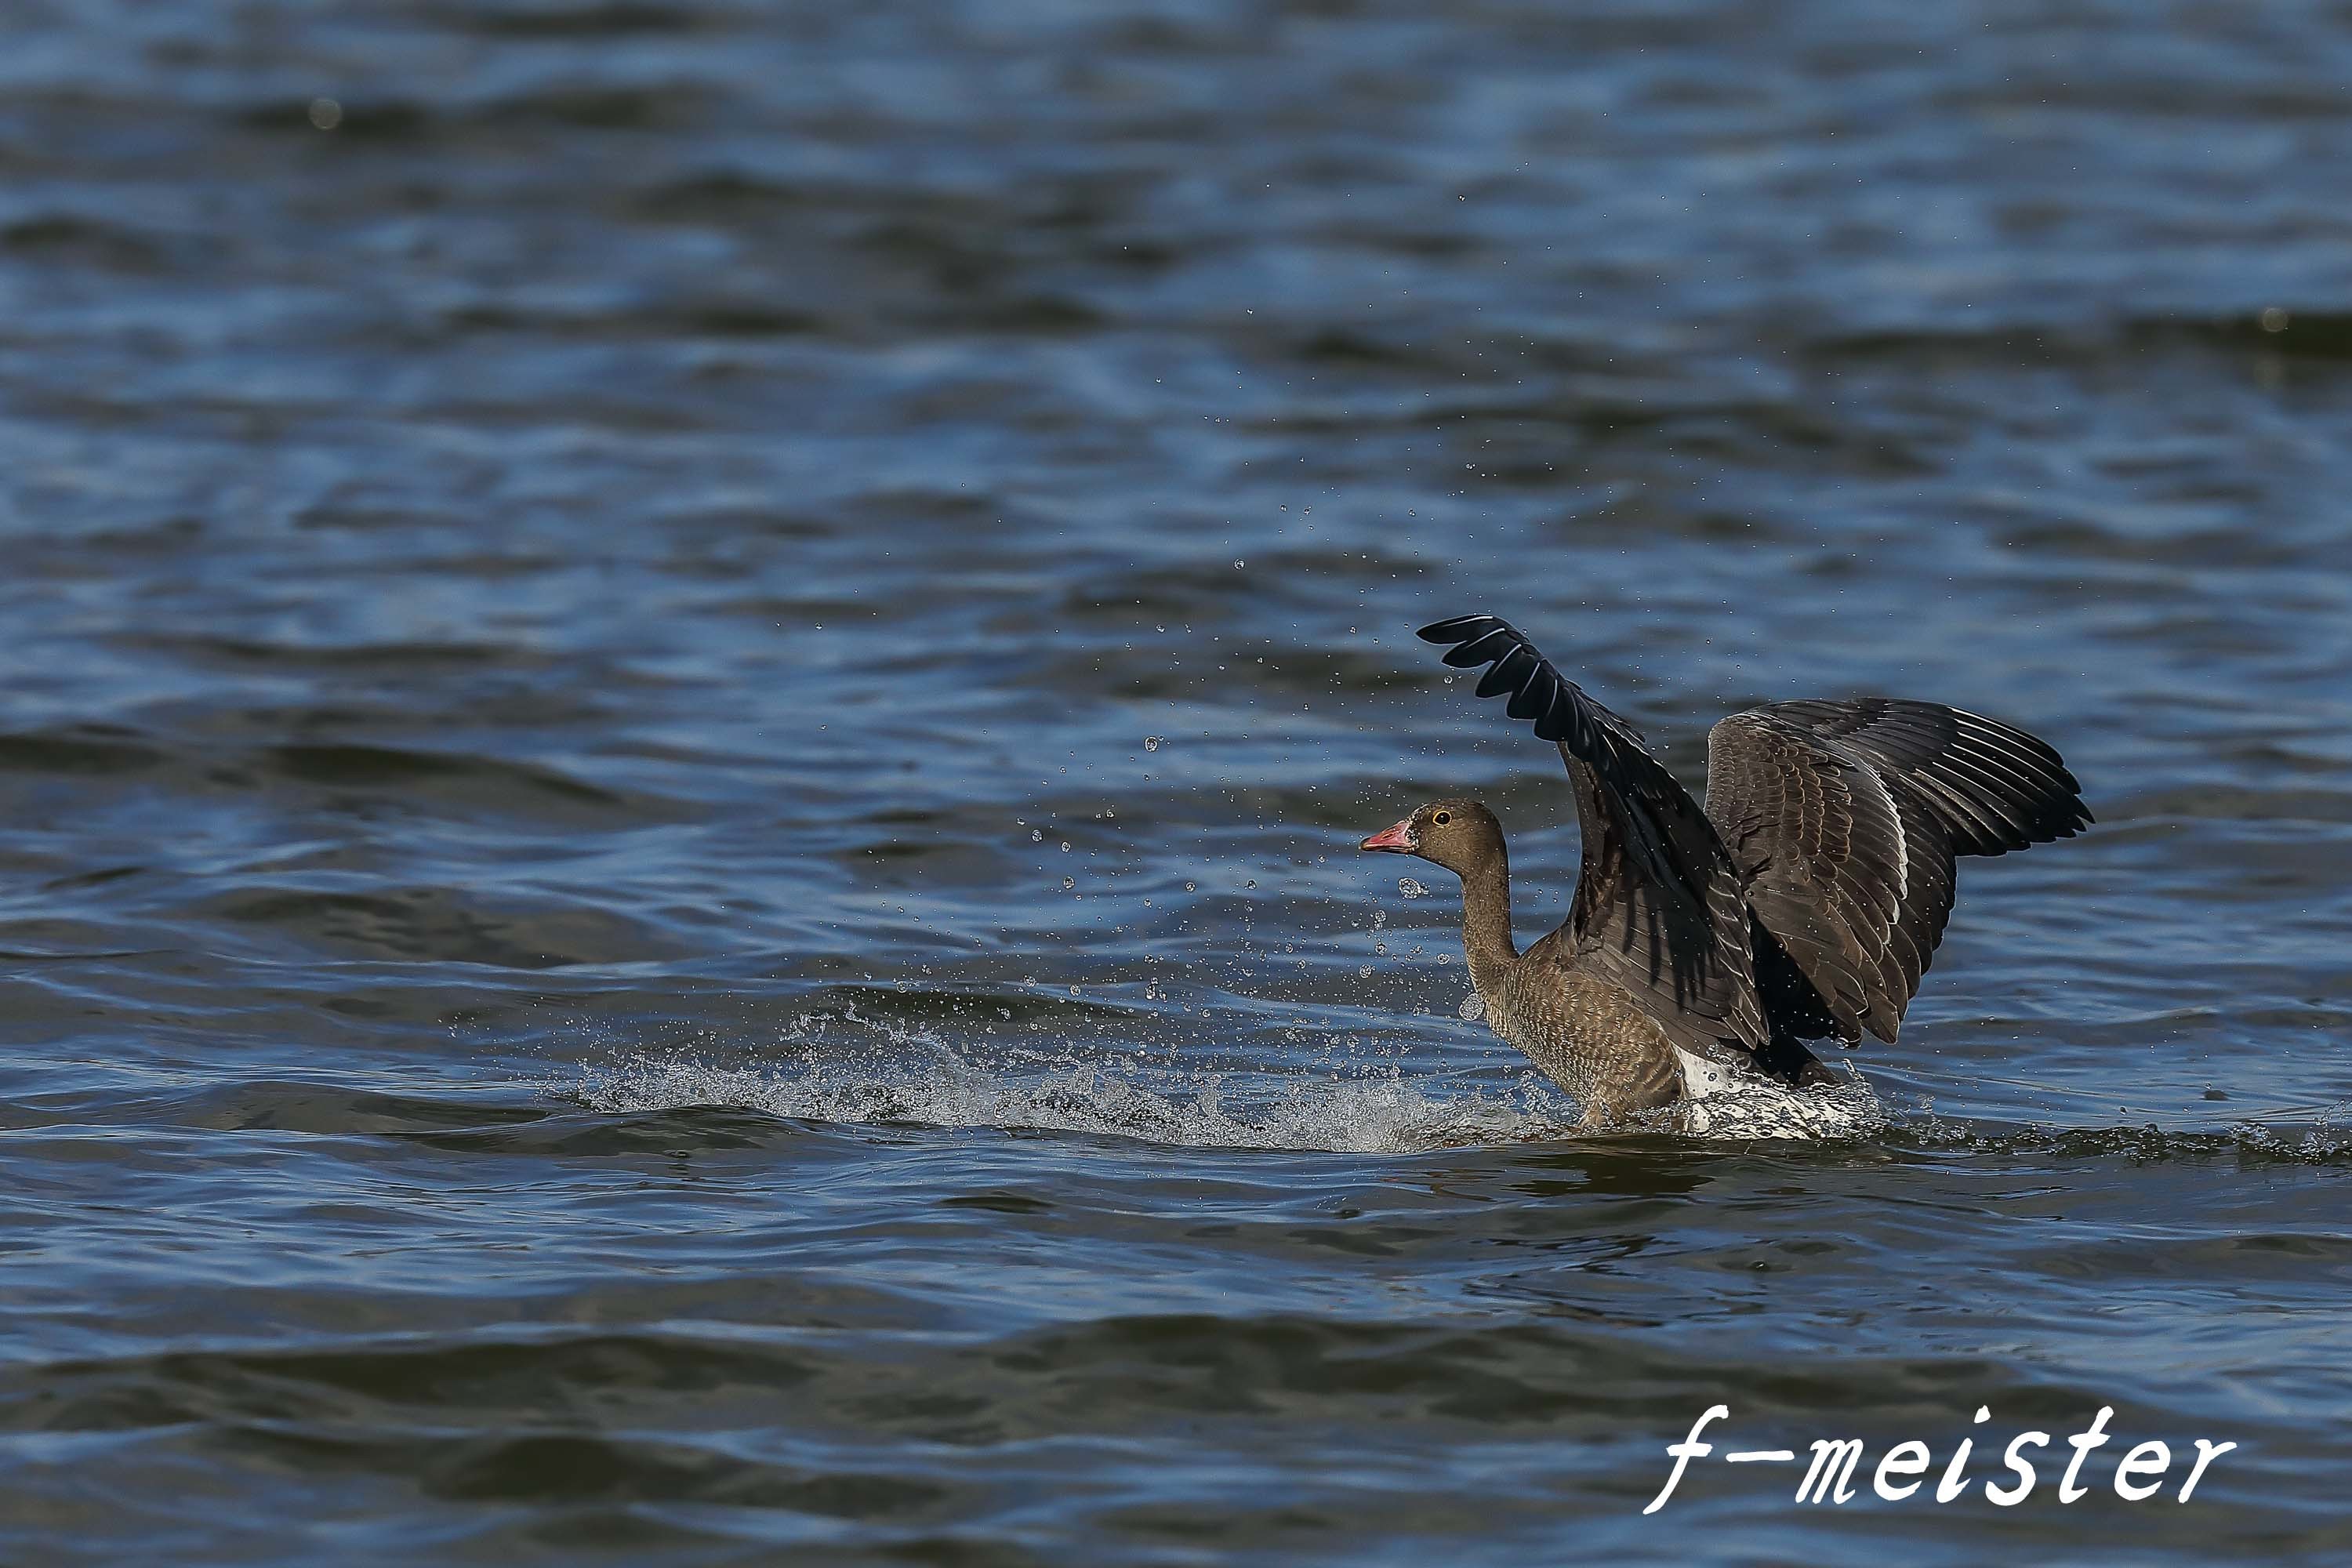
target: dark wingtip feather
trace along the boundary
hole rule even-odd
[[[1521,632],[1500,617],[1482,613],[1450,617],[1423,626],[1417,634],[1423,641],[1448,646],[1443,662],[1454,668],[1492,665],[1475,689],[1480,699],[1510,692],[1507,712],[1515,720],[1532,722],[1537,736],[1564,745],[1570,752],[1597,767],[1619,788],[1634,787],[1627,770],[1647,761],[1640,732],[1561,676]]]
[[[1520,689],[1536,672],[1541,658],[1529,646],[1522,642],[1512,647],[1498,658],[1476,685],[1475,695],[1483,700],[1508,691],[1516,701]]]
[[[1515,630],[1506,624],[1494,623],[1489,626],[1473,629],[1472,635],[1443,655],[1444,663],[1455,668],[1468,668],[1490,662],[1520,645],[1522,640]]]
[[[1556,680],[1547,679],[1547,669],[1539,661],[1531,675],[1511,698],[1507,707],[1507,713],[1512,719],[1525,721],[1538,720],[1549,713],[1558,694]]]
[[[1444,618],[1420,628],[1416,635],[1423,640],[1437,644],[1449,644],[1461,642],[1491,626],[1506,626],[1498,618],[1482,612]]]

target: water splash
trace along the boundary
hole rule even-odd
[[[1849,1063],[1837,1063],[1832,1068],[1843,1080],[1831,1086],[1796,1089],[1761,1079],[1745,1079],[1728,1089],[1673,1108],[1666,1124],[1688,1136],[1710,1140],[1789,1139],[1811,1140],[1866,1137],[1885,1131],[1892,1118],[1872,1087]]]
[[[808,1015],[795,1020],[776,1055],[714,1060],[689,1051],[635,1052],[582,1065],[581,1077],[558,1090],[595,1110],[617,1113],[713,1106],[753,1109],[791,1119],[856,1124],[908,1123],[942,1127],[1040,1130],[1137,1138],[1177,1146],[1397,1153],[1560,1138],[1573,1133],[1577,1109],[1566,1097],[1527,1078],[1501,1093],[1484,1084],[1464,1089],[1458,1074],[1407,1077],[1385,1062],[1344,1062],[1329,1071],[1233,1073],[1056,1050],[951,1039],[930,1028],[912,1029],[858,1016],[854,1007],[840,1015]]]
[[[598,1111],[625,1113],[697,1107],[737,1107],[808,1121],[1072,1131],[1192,1147],[1395,1153],[1581,1138],[1577,1105],[1522,1061],[1502,1075],[1491,1066],[1412,1074],[1373,1054],[1380,1042],[1330,1035],[1319,1067],[1237,1070],[1179,1059],[1190,1049],[1162,1037],[1121,1045],[1070,1042],[1050,1011],[1030,1021],[1055,1033],[1011,1040],[997,1029],[1016,1020],[1012,1005],[976,1005],[950,1020],[902,1021],[868,1015],[853,1000],[795,1016],[775,1039],[759,1043],[711,1038],[656,1050],[620,1043],[542,1089]],[[2352,1104],[2317,1106],[2281,1125],[2242,1121],[2190,1127],[2092,1127],[1948,1120],[1924,1105],[1899,1110],[1884,1103],[1853,1062],[1833,1061],[1841,1083],[1801,1092],[1752,1080],[1648,1118],[1647,1129],[1711,1143],[1863,1139],[1937,1154],[2154,1160],[2228,1158],[2265,1163],[2352,1164]],[[1141,1033],[1177,1016],[1110,1008],[1102,1021]]]
[[[1077,1052],[1003,1049],[986,1059],[971,1047],[858,1016],[846,1015],[797,1019],[783,1058],[716,1061],[683,1051],[626,1053],[582,1065],[578,1078],[547,1087],[591,1110],[618,1114],[700,1107],[744,1108],[807,1121],[1057,1131],[1128,1138],[1181,1147],[1403,1154],[1583,1138],[1574,1101],[1528,1069],[1502,1088],[1488,1071],[1407,1076],[1386,1063],[1348,1062],[1329,1071],[1238,1072],[1156,1067]],[[1847,1081],[1802,1092],[1759,1082],[1663,1110],[1603,1138],[1648,1130],[1709,1145],[1868,1141],[1926,1154],[2030,1159],[2229,1160],[2242,1163],[2352,1164],[2346,1107],[2284,1127],[2245,1121],[2209,1130],[1962,1122],[1887,1107],[1851,1064],[1832,1064]]]
[[[719,1065],[681,1056],[638,1056],[587,1067],[570,1094],[593,1110],[614,1113],[711,1106],[747,1108],[797,1120],[845,1123],[1053,1131],[1126,1137],[1185,1147],[1398,1153],[1553,1139],[1573,1134],[1575,1111],[1565,1100],[1546,1099],[1533,1108],[1477,1093],[1463,1098],[1434,1092],[1432,1082],[1388,1075],[1295,1075],[1254,1095],[1213,1075],[1158,1087],[1108,1069],[1081,1068],[1030,1079],[966,1070],[950,1073],[790,1072]]]

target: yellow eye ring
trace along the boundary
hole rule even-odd
[[[1447,824],[1450,820],[1450,813],[1441,811],[1433,816],[1433,820],[1435,824],[1442,825]]]

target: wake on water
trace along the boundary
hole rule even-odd
[[[800,1121],[1051,1131],[1132,1138],[1177,1146],[1362,1152],[1402,1152],[1554,1138],[1574,1132],[1574,1105],[1540,1094],[1534,1105],[1475,1090],[1464,1097],[1433,1095],[1427,1081],[1375,1070],[1360,1074],[1154,1075],[1150,1082],[1136,1069],[1077,1066],[1029,1073],[980,1066],[944,1046],[927,1059],[836,1061],[767,1067],[719,1064],[684,1055],[635,1055],[587,1068],[573,1094],[593,1110],[618,1111],[716,1106],[749,1108]]]
[[[936,1032],[858,1017],[853,1006],[843,1015],[804,1015],[779,1042],[783,1055],[717,1060],[688,1051],[634,1052],[586,1064],[568,1093],[593,1110],[618,1112],[719,1106],[758,1110],[784,1118],[841,1123],[1057,1131],[1140,1139],[1176,1146],[1395,1153],[1580,1137],[1576,1103],[1528,1068],[1507,1078],[1493,1070],[1404,1076],[1391,1064],[1359,1061],[1328,1070],[1223,1072],[953,1041]],[[1889,1120],[1866,1081],[1850,1070],[1846,1083],[1801,1093],[1758,1081],[1658,1114],[1643,1128],[1711,1140],[1853,1138],[1881,1131]],[[837,1026],[846,1021],[856,1032],[845,1041]]]
[[[790,1119],[836,1123],[1063,1131],[1201,1148],[1396,1154],[1584,1138],[1572,1100],[1530,1073],[1498,1086],[1493,1072],[1406,1076],[1372,1065],[1357,1071],[1234,1074],[1150,1072],[1137,1067],[986,1065],[935,1039],[921,1053],[754,1065],[719,1064],[685,1053],[631,1053],[583,1065],[579,1079],[551,1088],[592,1110],[617,1114],[712,1107],[751,1109]],[[2245,1120],[2205,1128],[1958,1122],[1922,1110],[1890,1112],[1857,1074],[1850,1083],[1801,1096],[1769,1085],[1675,1109],[1641,1128],[1725,1149],[1764,1142],[1886,1141],[1916,1152],[2008,1158],[2352,1164],[2352,1105],[2315,1106],[2307,1118],[2277,1126]]]

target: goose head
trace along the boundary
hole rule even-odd
[[[1465,877],[1504,851],[1503,831],[1494,814],[1479,802],[1464,799],[1445,799],[1423,805],[1404,819],[1359,843],[1361,850],[1409,854]]]

